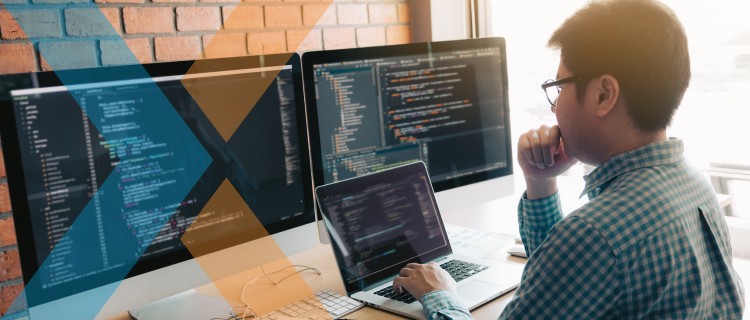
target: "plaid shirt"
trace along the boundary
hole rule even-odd
[[[560,318],[583,319],[604,318],[741,319],[744,306],[744,291],[742,283],[732,266],[732,254],[727,227],[713,189],[705,177],[684,159],[682,141],[672,140],[653,143],[636,150],[615,156],[585,177],[586,186],[582,195],[588,195],[589,202],[563,219],[558,194],[538,200],[521,199],[518,210],[521,236],[529,257],[520,286],[500,317],[514,319],[520,318],[539,319]],[[467,319],[472,317],[455,295],[446,291],[434,291],[421,297],[427,319]]]

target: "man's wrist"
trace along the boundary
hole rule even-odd
[[[554,194],[557,190],[557,177],[551,178],[526,178],[526,195],[528,200],[536,200],[546,198]]]

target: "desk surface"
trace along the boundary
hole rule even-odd
[[[518,199],[524,190],[523,182],[519,181],[516,185],[516,195],[486,203],[460,211],[444,213],[444,220],[449,223],[482,230],[517,235],[518,225],[516,209]],[[302,264],[316,267],[323,271],[323,275],[307,274],[300,275],[307,287],[305,291],[317,291],[325,289],[330,289],[343,293],[344,288],[335,263],[335,259],[330,245],[319,244],[310,250],[291,257],[281,264]],[[561,200],[565,211],[569,212],[585,203],[586,199],[578,199],[583,183],[580,178],[569,178],[565,177],[560,179],[560,190]],[[247,280],[261,274],[260,267],[225,280],[222,291],[230,304],[238,305],[240,292]],[[513,296],[513,290],[473,311],[472,315],[477,319],[496,319]],[[346,317],[354,319],[400,319],[403,317],[372,308],[366,307]],[[750,261],[735,259],[735,267],[746,283],[750,283]],[[526,260],[502,255],[499,259],[512,259],[521,263]],[[265,270],[277,270],[276,266],[266,265]],[[290,292],[288,288],[284,289],[278,288],[276,292]],[[745,310],[745,317],[750,319],[750,311]],[[126,314],[116,319],[127,319]],[[261,292],[264,288],[257,288],[253,289]],[[746,294],[746,305],[750,300]],[[262,294],[271,294],[269,290]]]

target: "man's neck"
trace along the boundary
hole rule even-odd
[[[604,163],[613,157],[620,154],[638,149],[654,142],[667,140],[666,129],[662,129],[654,132],[630,131],[628,135],[627,133],[619,136],[621,137],[614,142],[610,146],[603,155],[601,163]]]

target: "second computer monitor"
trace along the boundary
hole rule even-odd
[[[417,160],[425,161],[435,190],[442,210],[453,210],[512,193],[512,158],[509,121],[507,67],[504,39],[500,38],[477,39],[313,52],[307,53],[302,57],[313,173],[315,185],[321,185],[377,171]],[[485,182],[502,177],[506,179],[491,186]]]

